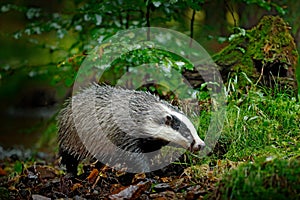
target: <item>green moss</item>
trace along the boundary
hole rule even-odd
[[[255,83],[259,80],[264,80],[263,84],[267,84],[269,86],[273,86],[274,79],[270,79],[269,76],[275,76],[276,83],[280,83],[286,77],[292,79],[289,81],[284,80],[282,84],[288,84],[294,89],[296,89],[296,82],[295,73],[298,60],[298,54],[294,40],[289,31],[290,27],[285,23],[283,19],[277,16],[264,16],[257,26],[249,30],[242,30],[241,33],[234,34],[231,38],[229,45],[220,52],[213,56],[214,61],[220,66],[223,78],[227,78],[228,73],[232,77],[236,75],[240,77],[241,72],[246,73],[249,78]],[[245,87],[250,82],[246,81],[239,77],[241,87]],[[261,78],[262,67],[264,70],[264,74],[265,78]],[[284,69],[284,72],[280,71],[280,67]]]
[[[289,32],[289,28],[287,24],[283,20],[283,19],[277,16],[265,16],[256,27],[248,31],[249,41],[249,51],[252,55],[254,59],[262,60],[262,63],[273,62],[277,60],[284,63],[291,65],[295,68],[296,62],[298,55],[295,44],[293,38]]]
[[[289,160],[281,159],[273,159],[270,157],[258,160],[254,162],[249,162],[238,167],[237,169],[233,170],[223,178],[218,187],[218,189],[215,195],[223,199],[300,199],[300,161],[296,159]]]

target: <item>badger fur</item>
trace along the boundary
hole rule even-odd
[[[58,115],[58,137],[59,151],[62,158],[61,162],[66,165],[67,171],[76,174],[78,162],[86,158],[95,158],[99,160],[111,165],[121,164],[125,162],[133,163],[133,172],[150,171],[150,157],[151,153],[170,143],[192,151],[197,151],[205,146],[204,142],[200,139],[191,121],[180,111],[175,107],[151,94],[146,92],[130,90],[108,86],[101,86],[97,84],[93,84],[72,97]]]

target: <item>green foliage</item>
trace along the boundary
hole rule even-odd
[[[100,82],[109,82],[109,84],[114,85],[118,82],[125,73],[129,72],[133,75],[137,69],[138,76],[134,76],[132,79],[124,81],[131,81],[131,84],[136,85],[143,82],[143,80],[149,82],[157,80],[166,80],[165,84],[161,83],[158,85],[154,84],[147,87],[149,88],[139,88],[142,89],[148,89],[156,91],[159,95],[163,95],[165,89],[167,91],[171,88],[162,88],[161,85],[166,85],[164,86],[172,85],[175,87],[180,88],[181,81],[171,75],[175,73],[170,69],[176,70],[180,74],[184,70],[189,70],[193,69],[193,65],[186,60],[179,56],[173,53],[163,50],[151,48],[142,49],[134,50],[122,55],[114,61],[109,69],[105,71],[101,78]],[[138,67],[143,65],[143,73]],[[147,77],[150,75],[148,74],[156,76],[154,77]],[[180,90],[176,92],[181,93]]]
[[[128,52],[128,53],[122,55],[112,63],[112,66],[118,65],[123,66],[131,67],[138,66],[144,64],[157,63],[163,65],[167,67],[172,67],[180,72],[184,70],[184,69],[188,70],[192,70],[194,66],[185,59],[173,53],[163,50],[152,48],[148,48],[150,49],[140,49]]]
[[[163,1],[159,0],[117,1],[99,1],[95,0],[91,1],[77,0],[60,3],[61,10],[49,10],[31,6],[27,6],[25,2],[17,3],[1,3],[0,8],[1,13],[4,14],[11,12],[17,14],[22,13],[26,18],[26,23],[24,28],[14,33],[13,38],[21,40],[25,40],[35,46],[48,51],[53,59],[48,64],[42,65],[49,68],[42,72],[53,78],[51,82],[53,85],[63,82],[68,87],[72,86],[77,70],[85,57],[85,53],[93,48],[120,30],[143,27],[147,25],[147,20],[151,26],[166,24],[172,22],[171,28],[178,22],[178,24],[185,24],[189,21],[184,20],[187,11],[192,10],[198,11],[203,10],[205,4],[209,3],[204,0],[173,0]],[[20,66],[2,65],[3,70],[1,70],[0,78],[4,80],[21,68],[27,68],[25,73],[30,73],[38,76],[40,70],[38,67],[24,63]],[[259,0],[240,0],[239,2],[244,2],[248,4],[255,4],[267,10],[274,8],[282,14],[285,10],[274,2]],[[175,61],[170,58],[170,62],[175,63],[174,67],[177,68]],[[243,53],[244,49],[240,47],[240,51]],[[9,71],[4,67],[9,66]],[[48,42],[52,40],[57,40],[54,42]],[[67,56],[70,60],[66,60]],[[143,54],[144,57],[148,55]]]
[[[204,1],[131,1],[88,1],[88,2],[80,0],[61,4],[64,11],[58,12],[51,12],[39,8],[18,4],[9,3],[0,5],[2,14],[10,12],[25,14],[27,22],[24,28],[14,33],[13,38],[26,40],[30,43],[41,48],[49,50],[50,54],[54,54],[58,55],[57,60],[47,66],[48,68],[45,72],[48,76],[52,77],[51,83],[54,85],[63,82],[68,87],[72,86],[77,70],[85,57],[86,51],[89,51],[106,39],[120,30],[125,29],[143,27],[146,25],[146,18],[147,6],[150,6],[152,12],[157,12],[158,16],[153,20],[164,23],[173,19],[179,19],[180,13],[177,11],[191,7],[198,10],[200,5]],[[133,57],[131,63],[138,62],[142,60],[149,59],[152,55],[144,53],[141,58],[137,59],[138,53]],[[6,69],[1,72],[1,78],[9,77],[13,71],[21,69],[14,67],[14,69]],[[30,66],[26,66],[26,73],[30,74],[38,75],[39,68]],[[57,38],[55,43],[49,43],[43,35],[51,35],[55,34]],[[175,68],[180,68],[171,57],[167,60],[163,61],[175,64]],[[69,56],[69,59],[64,59]]]
[[[276,11],[281,15],[285,15],[287,11],[286,10],[283,6],[278,5],[278,4],[271,1],[259,0],[244,0],[242,1],[248,4],[253,4],[257,5],[262,8],[268,11],[269,11],[273,8],[275,8]]]

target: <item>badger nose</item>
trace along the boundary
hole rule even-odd
[[[205,144],[202,140],[198,142],[194,141],[192,142],[191,146],[191,150],[194,152],[199,151],[204,149],[206,145]]]

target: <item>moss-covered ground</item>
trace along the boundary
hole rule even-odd
[[[207,178],[209,173],[213,173],[219,179],[215,190],[204,197],[210,199],[300,199],[300,104],[295,97],[291,97],[282,91],[273,91],[267,88],[253,85],[245,94],[238,93],[239,89],[238,80],[233,78],[227,87],[228,98],[226,119],[224,126],[213,155],[206,158],[200,166],[208,165],[209,167]],[[200,124],[207,124],[205,116],[199,118],[203,120]],[[198,176],[198,180],[203,179],[203,172]]]

